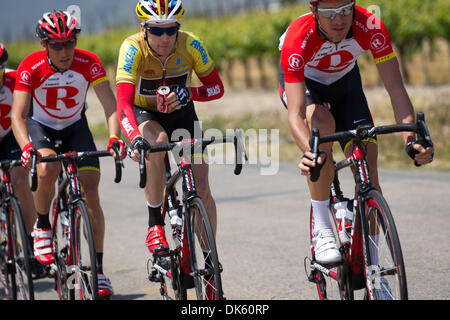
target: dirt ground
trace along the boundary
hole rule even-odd
[[[237,90],[228,90],[226,87],[224,96],[220,99],[215,101],[196,103],[196,110],[200,120],[204,120],[210,117],[217,115],[227,116],[257,112],[280,110],[284,110],[276,88],[270,89],[257,88]],[[416,86],[406,87],[417,112],[422,110],[421,105],[443,104],[450,102],[450,84],[431,87]],[[369,104],[372,110],[384,107],[390,104],[389,96],[383,87],[373,87],[365,89],[366,96]],[[90,124],[95,125],[101,122],[105,121],[104,113],[92,88],[90,89],[87,96],[88,107],[87,116]]]

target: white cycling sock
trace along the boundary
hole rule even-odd
[[[329,207],[329,199],[321,201],[311,200],[313,212],[314,222],[314,227],[313,232],[315,238],[321,230],[326,229],[332,229],[332,225],[330,220]]]

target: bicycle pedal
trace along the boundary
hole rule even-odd
[[[148,276],[149,281],[152,282],[160,282],[161,280],[161,278],[159,274],[156,270],[157,269],[153,270],[152,271]]]

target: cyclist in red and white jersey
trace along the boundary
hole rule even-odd
[[[13,94],[16,78],[16,70],[5,69],[8,58],[8,53],[4,45],[0,42],[0,160],[20,160],[21,156],[21,150],[18,144],[11,129],[11,113],[13,101]],[[36,212],[33,200],[33,196],[28,185],[28,173],[23,167],[15,167],[10,169],[11,180],[14,188],[15,193],[19,201],[26,229],[31,246],[33,242],[31,235],[33,229],[33,225],[36,219]],[[46,272],[42,265],[37,263],[36,259],[31,259],[31,270],[34,276],[38,278],[46,276]]]
[[[362,124],[374,124],[372,119],[362,87],[360,75],[356,60],[360,54],[367,50],[371,52],[384,85],[390,96],[396,121],[400,123],[414,123],[414,110],[402,80],[397,59],[391,45],[389,34],[381,20],[363,8],[356,6],[354,0],[315,0],[310,2],[311,13],[303,15],[294,20],[280,39],[281,61],[280,84],[279,89],[281,98],[288,111],[289,124],[297,145],[304,154],[299,165],[302,174],[310,177],[310,168],[319,165],[323,166],[320,177],[316,182],[307,179],[312,202],[314,221],[314,237],[312,241],[317,261],[326,264],[340,261],[340,256],[332,229],[328,211],[330,188],[334,173],[331,154],[331,144],[324,144],[317,162],[313,163],[309,145],[312,127],[318,127],[321,134],[353,129]],[[432,148],[426,149],[416,142],[415,133],[405,132],[403,136],[408,154],[421,165],[432,161]],[[371,169],[370,176],[372,183],[379,189],[377,166],[378,149],[376,140],[370,139],[367,143],[368,164]],[[347,156],[351,155],[350,141],[341,141],[341,146]],[[414,156],[412,150],[418,150],[418,154]]]
[[[125,155],[125,147],[123,141],[119,139],[120,129],[115,110],[116,101],[101,62],[94,53],[75,48],[77,43],[77,34],[81,31],[75,18],[66,11],[53,11],[44,14],[37,24],[36,31],[44,50],[32,53],[22,61],[18,68],[14,96],[12,119],[12,127],[16,138],[22,149],[22,162],[27,168],[30,164],[30,153],[34,148],[42,156],[55,155],[55,140],[62,140],[62,152],[75,151],[95,151],[96,147],[85,116],[87,90],[91,83],[97,96],[104,109],[110,135],[108,148],[113,156],[117,157],[111,149],[113,141],[118,140],[121,146],[121,154]],[[111,296],[113,292],[110,282],[103,274],[103,261],[104,217],[100,203],[98,191],[100,176],[100,166],[97,158],[88,158],[79,162],[79,174],[83,197],[86,202],[92,223],[99,275],[99,296]],[[51,238],[51,227],[48,215],[54,191],[54,185],[60,171],[60,163],[41,163],[37,166],[38,174],[38,188],[34,194],[35,204],[38,216],[34,229],[34,251],[37,258],[44,266],[53,263],[53,248]]]

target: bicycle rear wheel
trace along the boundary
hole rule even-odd
[[[368,192],[365,198],[364,213],[366,225],[363,229],[365,234],[363,236],[365,248],[364,253],[365,257],[366,281],[367,293],[366,298],[376,300],[403,300],[408,298],[407,293],[407,286],[405,270],[399,238],[391,212],[387,203],[381,193],[374,189]]]
[[[187,233],[189,245],[192,274],[194,281],[196,298],[199,300],[222,300],[223,298],[221,275],[221,267],[219,263],[215,239],[207,212],[201,199],[196,197],[191,200],[187,206],[189,215],[186,218]]]
[[[73,207],[73,215],[74,221],[72,230],[73,240],[74,265],[72,269],[74,271],[75,281],[74,299],[87,300],[96,300],[98,297],[98,286],[97,265],[96,254],[90,221],[85,203],[80,199]]]
[[[317,269],[313,269],[312,275],[314,278],[310,280],[316,283],[319,299],[324,300],[341,300],[348,299],[348,293],[346,294],[345,288],[348,288],[348,286],[344,279],[343,275],[344,275],[343,271],[344,269],[342,264],[334,266],[330,266],[329,271],[329,275],[327,275],[323,272]],[[313,231],[314,229],[314,219],[312,207],[310,209],[310,238],[312,242],[314,235]],[[333,213],[332,208],[329,208],[330,218],[333,227],[333,231],[336,236],[338,232],[336,221]],[[313,246],[311,246],[312,260],[315,261],[315,255]]]
[[[15,297],[20,300],[34,300],[34,289],[30,264],[31,250],[20,207],[17,199],[13,195],[10,199],[9,209],[10,207],[10,216],[14,218],[12,225],[13,239],[12,237],[13,245],[13,256],[16,286],[17,293],[16,291]]]

